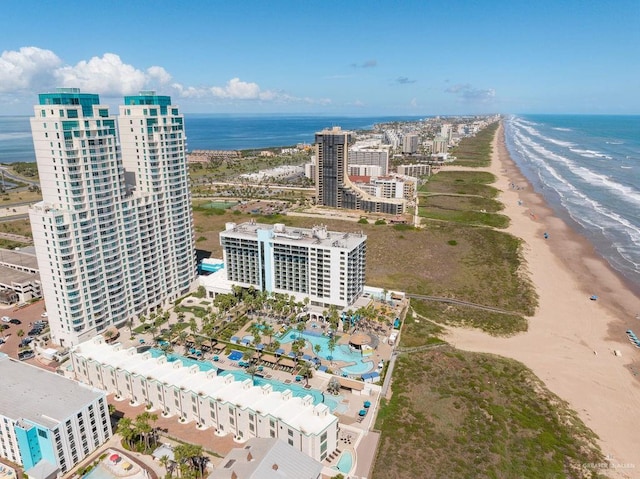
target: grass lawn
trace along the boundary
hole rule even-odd
[[[32,236],[32,232],[30,222],[28,219],[21,219],[19,220],[10,221],[4,222],[0,222],[0,232],[15,234],[31,238]]]
[[[594,470],[583,468],[582,464],[603,462],[603,455],[595,443],[595,436],[563,401],[548,391],[532,372],[518,362],[491,355],[458,351],[447,347],[400,355],[393,376],[393,396],[389,401],[383,400],[376,426],[382,433],[372,479],[435,478],[601,478]]]

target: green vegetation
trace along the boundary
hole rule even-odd
[[[14,162],[6,165],[9,170],[17,175],[27,178],[32,179],[37,179],[38,175],[37,162]]]
[[[500,123],[496,122],[477,133],[474,137],[465,138],[460,141],[459,145],[451,150],[451,155],[457,158],[452,165],[470,167],[482,167],[489,166],[491,159],[492,147],[491,142]]]
[[[597,478],[601,476],[581,464],[602,462],[603,456],[596,444],[594,435],[560,399],[548,391],[534,375],[520,363],[490,355],[458,351],[448,347],[400,355],[398,359],[392,385],[393,395],[389,401],[383,399],[376,426],[383,432],[372,477],[390,479],[412,477],[428,478],[455,477],[494,478],[539,477]]]
[[[442,171],[432,176],[429,182],[425,183],[419,192],[420,200],[419,216],[434,220],[458,222],[469,225],[486,226],[498,228],[506,228],[509,223],[509,218],[496,213],[504,208],[502,204],[494,199],[499,191],[487,184],[495,181],[495,176],[490,173],[474,171]]]
[[[14,234],[30,238],[32,238],[32,234],[30,222],[28,219],[22,219],[20,220],[10,221],[4,222],[0,222],[0,232]]]

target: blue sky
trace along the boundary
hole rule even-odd
[[[104,104],[118,105],[124,95],[148,88],[173,97],[173,101],[188,113],[291,113],[359,116],[504,113],[601,113],[640,114],[640,0],[471,1],[279,0],[234,1],[37,1],[3,1],[0,25],[0,115],[31,114],[38,93],[64,86],[100,94]]]

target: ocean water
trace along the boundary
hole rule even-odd
[[[506,144],[511,156],[537,192],[541,193],[558,214],[590,241],[601,255],[633,285],[635,290],[640,290],[640,116],[536,115],[511,116],[505,120]]]
[[[185,114],[185,125],[187,136],[187,145],[189,150],[209,149],[224,150],[234,150],[281,146],[291,146],[301,143],[313,144],[315,132],[328,127],[339,126],[346,130],[371,129],[375,123],[418,120],[420,117],[332,117],[279,115],[243,116],[216,114]],[[9,163],[19,161],[35,161],[28,116],[0,116],[0,163]]]

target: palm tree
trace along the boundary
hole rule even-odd
[[[263,334],[269,338],[269,344],[271,344],[274,333],[275,332],[273,327],[269,324],[264,324]]]
[[[133,423],[131,419],[127,417],[122,417],[118,422],[116,433],[120,435],[127,445],[129,450],[132,445],[132,441],[136,435]]]
[[[301,322],[296,325],[296,328],[299,334],[299,338],[302,338],[302,333],[304,332],[305,328],[305,323],[303,322]]]
[[[170,471],[169,466],[170,460],[168,456],[167,455],[163,455],[159,460],[160,465],[166,469],[169,479],[172,475],[172,471]]]
[[[304,377],[306,381],[306,385],[308,386],[309,382],[309,378],[313,377],[313,370],[308,363],[304,362],[299,372],[300,375]]]
[[[315,346],[314,344],[314,351],[317,357],[318,356],[319,356],[320,351],[321,353],[321,349],[322,349],[320,344],[316,344]]]
[[[254,378],[258,371],[258,369],[256,365],[253,364],[246,368],[246,373],[250,375],[252,380],[252,384],[255,385],[255,383]]]
[[[333,355],[333,351],[335,350],[336,346],[336,340],[335,335],[332,335],[328,342],[327,346],[331,355],[332,357]]]

